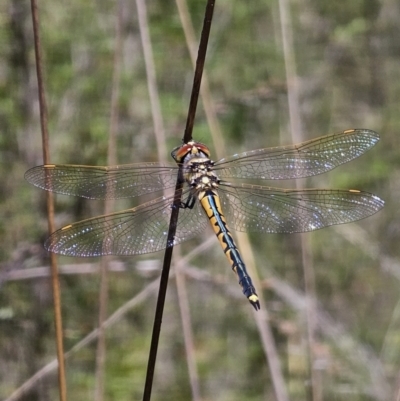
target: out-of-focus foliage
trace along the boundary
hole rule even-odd
[[[368,154],[333,172],[304,182],[304,186],[358,188],[375,193],[387,201],[384,211],[341,232],[330,228],[311,235],[316,288],[319,305],[316,362],[322,379],[324,399],[349,400],[395,399],[400,365],[399,260],[400,218],[398,210],[400,175],[399,133],[400,129],[400,4],[390,0],[333,1],[329,0],[291,1],[291,29],[293,33],[304,140],[353,127],[374,129],[381,134],[381,142]],[[32,28],[29,1],[3,0],[0,4],[0,284],[0,399],[4,399],[55,356],[51,288],[44,276],[21,280],[6,280],[10,272],[30,273],[32,268],[47,266],[47,256],[41,246],[47,231],[44,194],[23,181],[24,171],[42,161]],[[49,119],[51,158],[53,163],[106,164],[115,38],[115,0],[40,1],[40,17]],[[217,0],[206,66],[215,109],[226,143],[225,154],[290,142],[287,91],[278,2],[270,1]],[[216,241],[215,246],[189,263],[218,277],[226,286],[188,279],[196,357],[204,400],[257,400],[273,398],[270,375],[251,312]],[[305,399],[309,391],[306,319],[300,305],[305,291],[298,236],[251,236],[260,276],[265,280],[264,292],[278,349],[291,399]],[[152,0],[146,2],[168,149],[179,145],[185,124],[193,71],[174,0]],[[124,1],[122,61],[119,106],[118,158],[121,163],[157,160],[143,55],[135,2]],[[148,302],[133,309],[107,332],[106,400],[141,399],[155,303],[154,295]],[[155,379],[154,400],[187,400],[191,397],[175,288],[170,282]],[[66,350],[97,327],[99,278],[94,274],[60,275]],[[162,259],[162,253],[145,257],[124,259],[126,272],[110,273],[110,314],[138,293],[151,281],[134,267]],[[94,386],[95,348],[93,343],[72,356],[67,366],[69,400],[91,400]],[[103,212],[102,203],[57,196],[57,226]],[[23,400],[57,399],[56,374],[45,377]],[[194,132],[195,138],[212,145],[201,102]],[[188,5],[198,36],[201,28],[205,1],[191,0]],[[208,230],[203,237],[182,246],[183,255],[211,234]],[[292,292],[281,292],[272,284],[271,277],[290,287]],[[82,263],[87,261],[60,258],[61,265]]]

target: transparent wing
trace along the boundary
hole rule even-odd
[[[290,233],[311,231],[334,225],[352,222],[369,216],[377,212],[383,207],[384,203],[381,199],[372,194],[355,190],[339,190],[317,189],[291,190],[249,185],[243,185],[232,187],[221,184],[219,191],[224,212],[227,218],[228,226],[238,231],[248,231],[266,233]]]
[[[135,208],[107,215],[92,218],[75,223],[62,228],[52,234],[45,243],[45,247],[48,251],[69,256],[91,257],[111,254],[116,255],[131,255],[155,252],[167,247],[167,236],[174,197],[163,197],[141,205]],[[180,209],[178,222],[174,245],[181,243],[195,236],[207,226],[208,220],[197,201],[193,209]]]
[[[95,166],[73,165],[45,165],[32,168],[25,173],[25,179],[32,184],[39,188],[58,193],[92,199],[112,199],[133,197],[157,191],[175,186],[178,168],[175,166],[164,166],[157,163],[144,163],[142,164],[135,164],[115,166]]]
[[[230,178],[277,179],[293,179],[321,174],[358,157],[375,145],[379,139],[379,135],[373,131],[366,129],[353,129],[315,139],[295,145],[271,148],[260,149],[237,154],[231,157],[222,159],[215,163],[214,169],[220,179]]]

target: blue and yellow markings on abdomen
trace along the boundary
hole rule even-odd
[[[225,218],[223,214],[218,193],[214,190],[209,189],[199,194],[199,200],[209,219],[212,227],[218,239],[223,250],[231,265],[234,272],[238,275],[239,283],[242,287],[244,294],[256,310],[260,309],[259,299],[256,292],[241,256],[232,236],[227,226]]]

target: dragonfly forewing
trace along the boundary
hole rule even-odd
[[[379,140],[379,136],[376,132],[366,129],[354,129],[318,138],[295,145],[261,149],[246,152],[222,159],[215,163],[214,168],[220,179],[230,178],[243,179],[293,179],[321,174],[358,157],[375,145]]]
[[[384,206],[384,202],[375,195],[365,192],[353,190],[306,189],[300,190],[291,190],[242,184],[234,187],[221,184],[219,192],[222,204],[230,227],[238,231],[244,231],[266,233],[291,233],[312,231],[333,225],[347,223],[359,220],[375,214]]]
[[[167,237],[174,196],[159,198],[134,208],[111,214],[88,219],[63,227],[52,234],[45,243],[46,250],[68,256],[92,257],[106,255],[132,255],[149,253],[159,251],[167,247]],[[193,209],[180,209],[178,224],[174,241],[169,246],[179,244],[197,235],[204,230],[208,223],[206,216],[197,203]]]
[[[164,166],[157,163],[144,163],[138,164],[114,166],[57,165],[45,165],[32,168],[25,173],[26,180],[32,184],[42,189],[62,194],[75,196],[92,199],[114,199],[134,197],[174,187],[176,182],[177,170],[177,166]]]

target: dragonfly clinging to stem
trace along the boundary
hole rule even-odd
[[[312,231],[333,225],[352,222],[372,215],[381,209],[385,203],[373,194],[357,190],[319,189],[283,189],[238,182],[248,179],[276,180],[301,178],[324,173],[363,154],[378,142],[379,134],[367,129],[352,129],[294,145],[260,149],[237,154],[215,162],[210,159],[210,152],[206,145],[193,141],[175,148],[171,153],[176,165],[146,163],[112,166],[57,165],[52,164],[34,167],[26,172],[25,177],[31,184],[49,191],[91,199],[128,198],[171,189],[171,195],[162,196],[133,208],[111,214],[95,217],[65,226],[53,233],[44,244],[48,251],[64,255],[87,257],[106,255],[131,255],[155,252],[181,243],[197,235],[210,223],[226,256],[238,278],[244,294],[257,311],[260,307],[258,296],[228,226],[235,230],[264,233],[291,233]],[[180,164],[183,172],[183,191],[176,233],[173,242],[167,243],[168,226],[175,197],[174,191]]]

